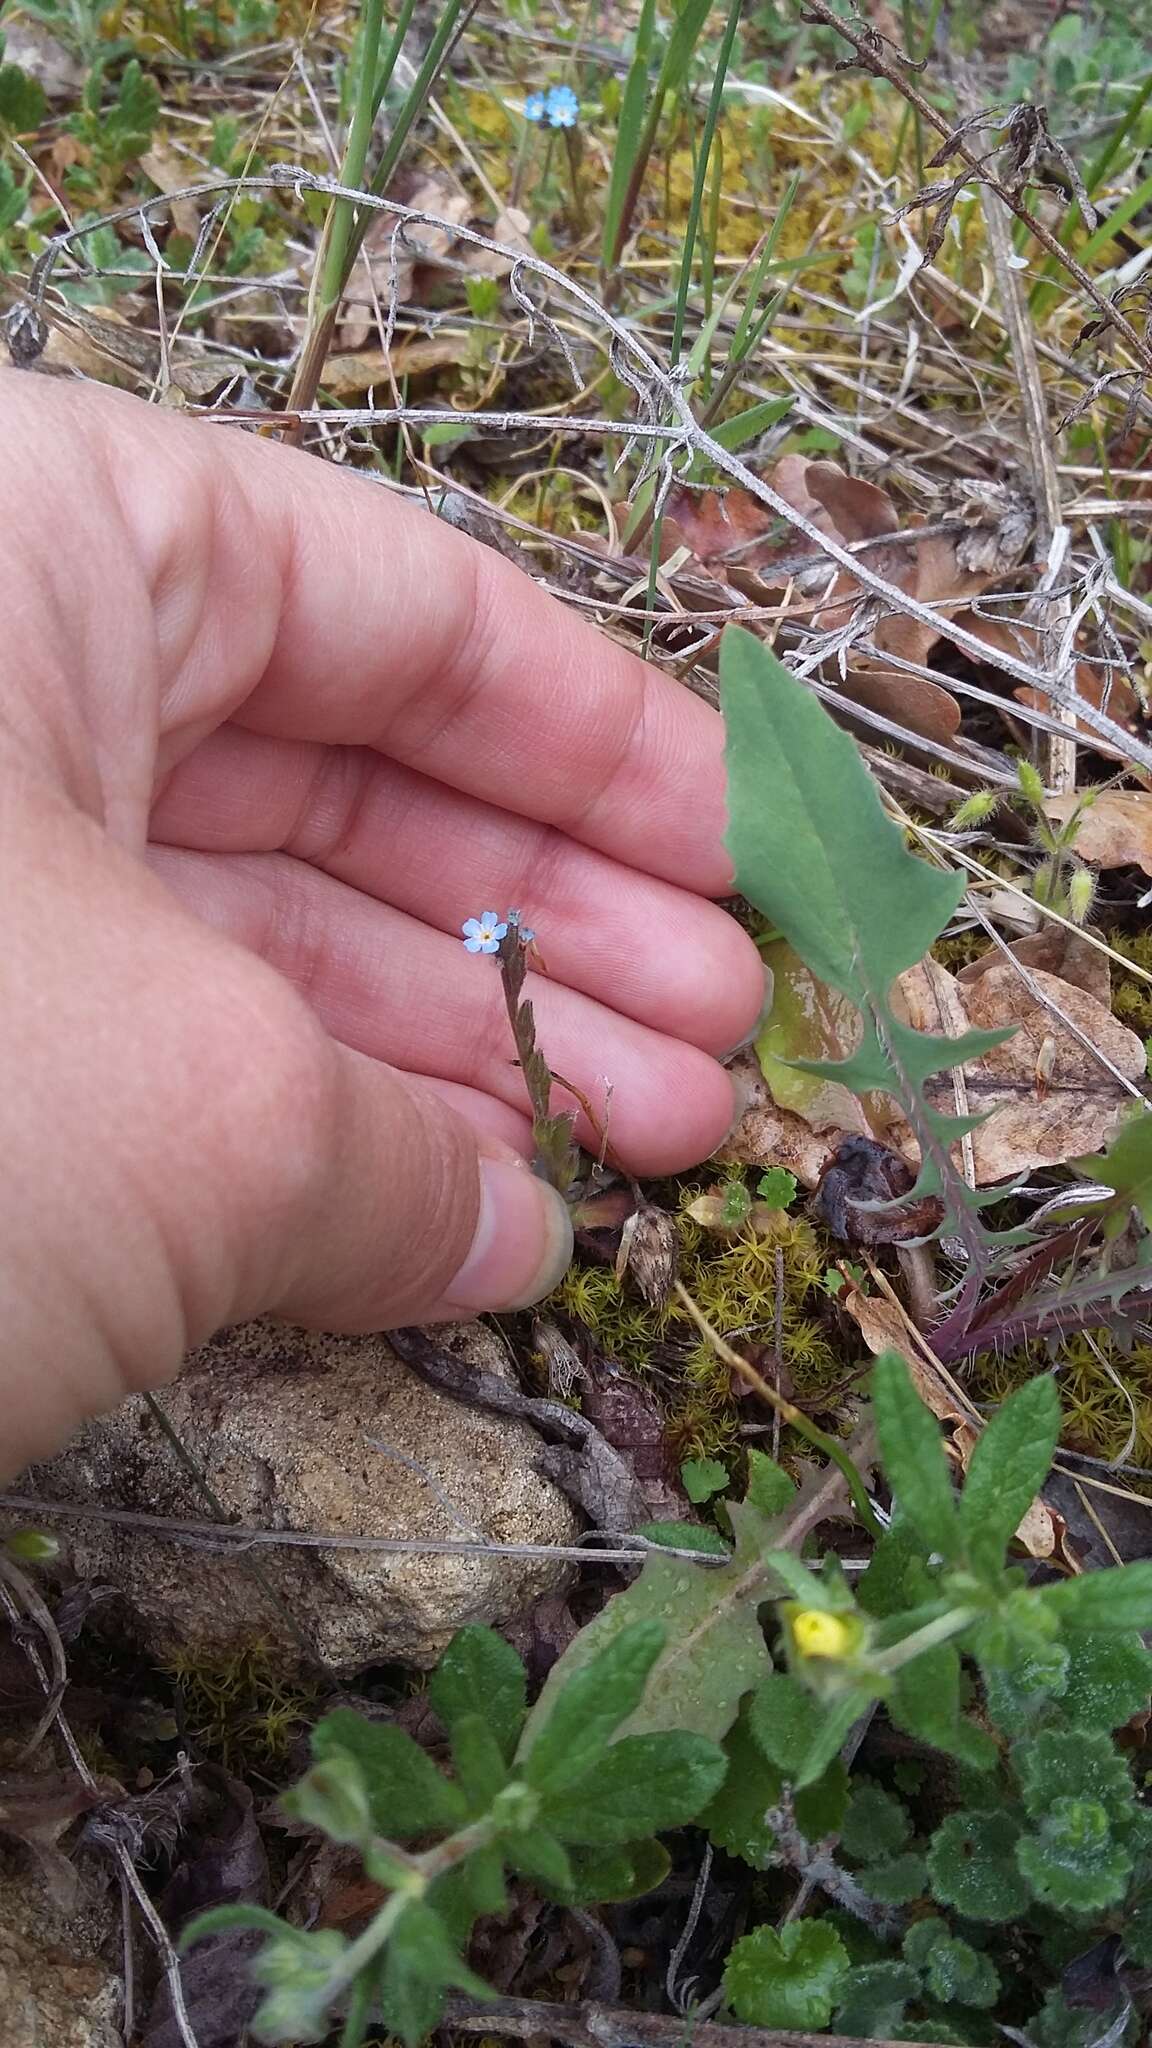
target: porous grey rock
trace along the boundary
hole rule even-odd
[[[121,2048],[122,1982],[108,1958],[119,1940],[119,1910],[111,1894],[87,1896],[66,1909],[58,1904],[18,1851],[3,1851],[0,1863],[0,2048]]]
[[[475,1412],[427,1388],[400,1362],[382,1335],[355,1338],[309,1333],[262,1320],[224,1332],[189,1359],[181,1378],[157,1398],[174,1433],[231,1519],[262,1529],[424,1540],[477,1536],[485,1542],[571,1544],[578,1526],[568,1501],[533,1468],[541,1440],[526,1426]],[[289,1667],[313,1656],[342,1676],[384,1660],[428,1666],[464,1622],[509,1620],[563,1580],[565,1567],[537,1558],[413,1555],[271,1546],[243,1555],[166,1540],[142,1530],[38,1512],[36,1526],[53,1526],[72,1569],[113,1587],[122,1600],[100,1604],[96,1625],[122,1625],[122,1614],[154,1655],[202,1651],[208,1658],[262,1641]],[[85,1427],[62,1454],[25,1474],[20,1491],[37,1496],[204,1522],[212,1509],[140,1397]],[[473,1323],[436,1332],[437,1342],[467,1360],[508,1378],[510,1369],[498,1337]]]

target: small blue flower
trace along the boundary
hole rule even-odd
[[[507,923],[499,920],[495,911],[486,911],[479,916],[467,919],[461,928],[466,950],[473,954],[496,954],[508,928]]]
[[[531,123],[540,123],[544,121],[547,109],[546,96],[541,92],[534,92],[527,97],[524,106],[524,118]]]
[[[566,85],[550,87],[546,96],[546,118],[551,128],[568,129],[575,127],[579,116],[579,101],[573,89]]]

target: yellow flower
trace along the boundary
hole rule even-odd
[[[855,1648],[859,1631],[851,1621],[824,1610],[800,1609],[792,1615],[791,1630],[796,1651],[803,1657],[837,1659],[850,1655]]]

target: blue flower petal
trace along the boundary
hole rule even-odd
[[[579,115],[579,100],[570,86],[555,86],[550,88],[546,97],[546,116],[550,126],[557,128],[570,128],[576,125]]]
[[[538,123],[544,121],[546,110],[546,102],[544,93],[537,92],[528,96],[525,102],[523,111],[525,120],[534,123]]]

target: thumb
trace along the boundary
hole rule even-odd
[[[326,1039],[318,1054],[331,1065],[325,1089],[327,1109],[295,1215],[281,1229],[284,1270],[264,1308],[313,1326],[357,1330],[471,1315],[487,1310],[521,1308],[538,1301],[558,1284],[572,1255],[572,1230],[566,1203],[516,1152],[472,1125],[429,1087]]]
[[[6,999],[0,1006],[0,1070],[21,1080],[0,1092],[0,1474],[54,1450],[81,1420],[177,1373],[183,1353],[229,1322],[267,1311],[348,1332],[530,1303],[557,1283],[572,1248],[567,1208],[512,1149],[474,1127],[430,1088],[333,1042],[298,992],[253,954],[197,921],[152,875],[53,790],[6,785],[7,878],[0,906],[0,948]]]

